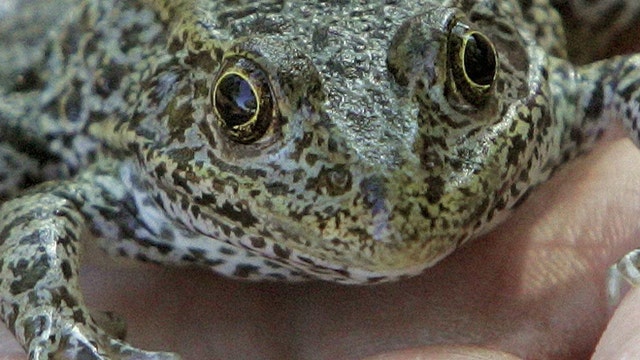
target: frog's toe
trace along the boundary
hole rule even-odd
[[[71,357],[71,359],[111,360],[181,360],[180,356],[174,353],[166,352],[147,351],[136,348],[125,342],[115,339],[110,339],[106,349],[101,348],[97,349],[92,345],[89,346],[93,347],[86,350],[90,350],[81,354],[82,356]]]
[[[123,318],[116,314],[112,312],[108,311],[101,311],[93,309],[90,309],[91,317],[101,329],[114,338],[123,340],[126,336],[126,322]]]
[[[181,360],[180,356],[174,353],[166,352],[161,352],[147,351],[135,348],[128,344],[118,340],[113,340],[106,347],[83,341],[73,341],[63,349],[60,349],[54,358],[66,359],[101,360]],[[37,355],[29,358],[33,360],[41,360],[50,359],[50,353],[44,350],[40,356]]]
[[[65,327],[66,331],[55,335],[36,339],[30,343],[29,360],[44,360],[55,359],[76,360],[80,359],[85,360],[180,360],[179,355],[172,353],[147,351],[139,349],[119,339],[114,338],[93,326],[80,324],[75,324]]]
[[[617,305],[620,299],[620,295],[624,286],[629,284],[635,286],[640,286],[640,249],[635,249],[624,256],[614,265],[609,270],[607,281],[607,288],[610,306]]]
[[[128,344],[117,340],[113,342],[113,347],[116,353],[107,359],[114,360],[180,360],[181,358],[178,354],[167,352],[161,352],[147,351],[135,348]]]

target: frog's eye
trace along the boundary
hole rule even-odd
[[[473,105],[482,105],[488,97],[498,74],[498,58],[496,50],[492,42],[483,34],[477,31],[470,31],[461,25],[457,25],[453,30],[450,38],[449,55],[452,76],[455,87],[464,98]]]
[[[213,110],[217,118],[219,127],[232,140],[239,143],[247,144],[255,142],[263,136],[269,128],[273,121],[274,112],[273,99],[266,74],[253,62],[244,58],[235,58],[226,61],[215,80],[211,98]]]

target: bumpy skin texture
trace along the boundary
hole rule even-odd
[[[57,356],[82,359],[173,358],[170,354],[148,353],[133,349],[102,329],[85,309],[77,282],[79,240],[89,228],[109,252],[162,263],[194,263],[240,278],[296,279],[315,278],[348,283],[370,283],[396,279],[418,273],[500,220],[534,186],[544,180],[560,165],[585,150],[602,134],[610,118],[622,118],[637,145],[640,56],[631,55],[577,67],[568,62],[561,18],[547,1],[412,1],[365,5],[358,2],[276,1],[81,1],[50,37],[28,52],[42,55],[2,70],[0,115],[0,198],[7,199],[0,208],[1,316],[34,360]],[[640,10],[630,0],[620,18],[611,28],[626,27]],[[561,9],[567,20],[592,11],[578,0]],[[616,7],[620,2],[589,2],[589,6]]]

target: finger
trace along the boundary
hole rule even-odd
[[[18,343],[14,337],[4,325],[0,323],[0,360],[22,360],[26,359],[25,351],[20,347]]]
[[[615,312],[597,347],[592,359],[595,360],[618,359],[635,359],[640,358],[640,288],[634,288],[627,294],[618,308]]]
[[[516,360],[520,358],[510,354],[495,350],[472,346],[442,346],[431,346],[415,349],[406,350],[383,354],[367,358],[362,360],[453,360]]]

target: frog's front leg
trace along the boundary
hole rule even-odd
[[[33,190],[0,206],[0,309],[3,320],[27,351],[31,360],[60,359],[176,359],[172,354],[147,352],[135,349],[126,343],[109,335],[97,326],[85,306],[78,284],[79,252],[79,242],[85,231],[85,216],[83,209],[95,202],[106,201],[112,194],[105,193],[108,188],[79,180],[78,181],[50,183]],[[90,173],[85,178],[89,179],[100,175]]]
[[[580,121],[566,132],[574,132],[569,137],[576,139],[575,148],[579,150],[581,143],[585,139],[597,137],[598,133],[593,129],[603,129],[612,121],[622,121],[629,136],[636,146],[640,148],[640,54],[628,56],[622,56],[584,66],[578,69],[576,88],[582,92],[578,106]],[[616,303],[621,284],[619,279],[624,278],[633,285],[640,286],[640,247],[625,255],[616,265],[612,267],[609,276],[609,294],[611,302]],[[640,201],[639,197],[631,201]]]
[[[600,136],[594,129],[606,129],[611,121],[622,121],[628,135],[637,147],[640,147],[640,54],[621,56],[587,65],[578,68],[576,88],[579,93],[578,114],[579,122],[574,125],[580,126],[579,130],[583,132],[580,136],[572,135],[578,146],[582,146],[579,141]],[[574,132],[579,129],[573,128]]]

